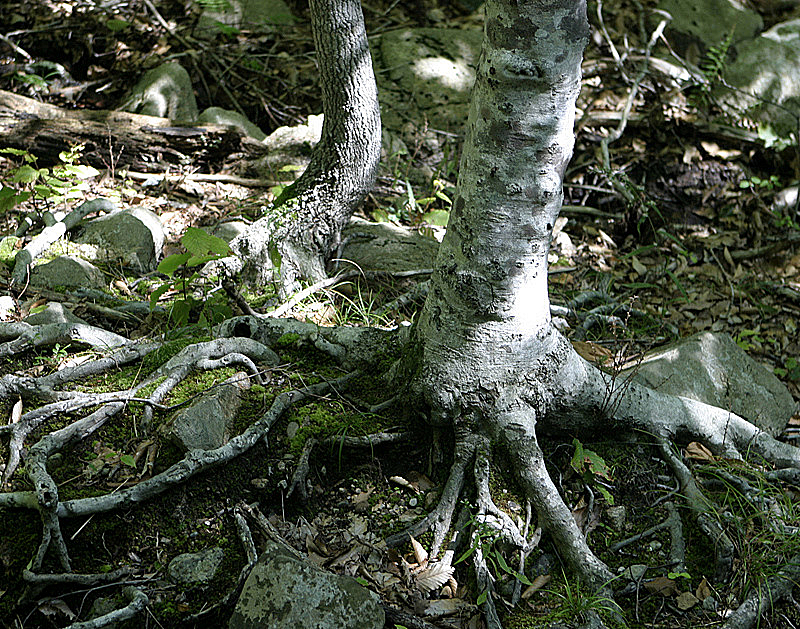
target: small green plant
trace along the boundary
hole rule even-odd
[[[570,465],[575,472],[580,475],[586,484],[590,485],[600,493],[609,505],[613,505],[614,501],[613,497],[610,493],[603,485],[598,482],[598,477],[608,481],[612,480],[611,470],[603,458],[592,450],[585,448],[581,442],[576,438],[573,439],[574,453]]]
[[[784,367],[779,367],[774,369],[774,373],[779,377],[788,379],[794,381],[800,381],[800,362],[793,357],[787,357],[784,363]]]
[[[700,68],[706,81],[702,88],[705,92],[710,91],[711,87],[722,78],[726,64],[728,54],[733,40],[734,28],[731,28],[723,40],[717,46],[710,46],[704,58],[700,63]]]
[[[71,200],[81,198],[90,186],[86,180],[98,175],[99,171],[90,166],[77,163],[85,146],[80,144],[59,153],[60,164],[51,168],[40,168],[36,166],[37,158],[25,150],[10,148],[0,149],[0,154],[13,155],[23,163],[9,171],[7,180],[0,189],[0,213],[5,212],[30,199],[43,201],[48,204],[58,204]]]
[[[759,330],[755,329],[744,329],[738,333],[736,337],[736,342],[743,350],[748,351],[759,346],[766,341],[760,335]]]
[[[739,187],[743,189],[748,188],[755,190],[759,189],[766,191],[771,191],[779,186],[779,179],[777,175],[772,175],[767,179],[763,179],[757,176],[753,175],[749,179],[745,179],[739,182]]]
[[[569,621],[577,619],[583,621],[588,620],[587,615],[591,613],[595,613],[611,626],[627,627],[619,612],[619,608],[613,600],[599,593],[587,592],[579,581],[571,584],[564,573],[564,579],[559,589],[544,590],[549,594],[559,599],[561,603],[558,609],[548,615],[549,619],[559,621],[564,620]]]
[[[151,309],[153,309],[161,297],[170,290],[179,293],[169,311],[172,322],[179,328],[187,325],[192,309],[200,308],[198,323],[202,326],[207,327],[216,323],[231,315],[230,308],[222,295],[217,292],[208,295],[205,289],[205,279],[195,270],[208,262],[228,256],[231,252],[227,242],[198,228],[190,227],[182,237],[181,242],[186,252],[179,254],[173,254],[163,259],[157,268],[159,272],[166,275],[168,279],[154,290],[150,297]],[[200,296],[195,296],[195,290],[200,290]]]
[[[474,553],[479,550],[492,572],[497,576],[503,573],[509,574],[527,586],[533,585],[531,581],[523,574],[509,566],[498,546],[500,535],[499,531],[485,523],[478,520],[473,516],[466,525],[473,528],[472,544],[452,565],[455,565],[464,561]],[[476,604],[481,605],[486,601],[489,591],[485,590],[479,594]]]

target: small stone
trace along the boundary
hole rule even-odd
[[[287,436],[289,440],[292,440],[296,435],[299,429],[299,425],[298,422],[292,421],[287,426]]]
[[[171,581],[175,583],[191,584],[202,583],[208,583],[214,576],[221,563],[225,552],[220,548],[214,547],[198,553],[187,553],[176,556],[168,565],[167,572]]]
[[[652,552],[659,550],[663,547],[662,546],[661,542],[655,541],[648,543],[648,550]]]
[[[621,505],[608,507],[606,510],[606,515],[610,525],[614,530],[619,531],[623,530],[625,525],[627,514],[626,506]]]
[[[623,577],[635,582],[637,582],[641,580],[645,574],[649,566],[642,564],[634,564],[625,569],[622,574]]]
[[[418,503],[418,499],[416,497],[412,497],[408,502],[409,506],[413,508],[414,507],[416,507]]]
[[[718,607],[718,602],[714,596],[707,596],[702,602],[702,606],[704,610],[709,611],[716,611]]]

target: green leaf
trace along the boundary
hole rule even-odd
[[[191,304],[189,300],[180,299],[175,301],[170,312],[170,317],[177,326],[181,327],[185,326],[188,321],[191,308]]]
[[[476,602],[477,605],[479,606],[486,602],[488,598],[488,590],[484,590],[479,596]]]
[[[14,183],[31,183],[37,180],[40,174],[40,170],[32,167],[27,164],[20,166],[12,176],[10,181]],[[46,169],[44,169],[46,173]]]
[[[186,261],[186,266],[191,268],[192,267],[201,266],[205,264],[210,261],[218,259],[221,257],[217,254],[206,254],[204,255],[196,256],[192,256]]]
[[[510,574],[514,572],[508,565],[501,553],[496,554],[497,561],[501,569],[506,572]]]
[[[158,272],[171,277],[180,266],[186,264],[191,257],[191,254],[187,253],[180,254],[172,254],[163,259],[159,264],[157,268]]]
[[[28,162],[36,160],[27,150],[7,147],[0,149],[0,153],[5,154],[9,154],[23,157]]]
[[[150,298],[150,304],[151,310],[154,309],[160,297],[168,291],[171,287],[171,283],[167,282],[158,287],[151,293]]]
[[[448,223],[450,215],[450,212],[446,210],[432,210],[424,213],[422,216],[422,220],[427,223],[433,225],[445,227]]]
[[[107,28],[113,32],[118,32],[126,29],[130,24],[130,23],[124,20],[111,18],[106,23]]]
[[[124,465],[129,467],[136,468],[136,463],[133,456],[129,454],[125,454],[120,456],[120,462]]]
[[[220,238],[212,235],[199,228],[190,227],[182,237],[181,242],[186,249],[195,256],[200,256],[212,253],[222,256],[230,255],[231,252],[227,242]]]

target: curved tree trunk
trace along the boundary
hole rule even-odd
[[[439,506],[411,531],[431,528],[434,536],[432,556],[438,551],[450,525],[467,466],[475,466],[479,514],[474,517],[503,522],[501,511],[492,503],[481,461],[485,447],[504,452],[527,498],[537,508],[538,526],[549,534],[565,561],[576,574],[597,588],[607,590],[613,574],[594,554],[547,472],[537,438],[539,431],[609,434],[609,430],[646,433],[659,444],[703,530],[714,540],[719,579],[728,575],[733,548],[718,522],[703,518],[704,498],[684,464],[672,453],[668,442],[676,436],[698,438],[719,456],[739,458],[744,451],[785,467],[800,468],[800,450],[777,441],[730,412],[691,400],[665,395],[632,383],[617,381],[585,362],[551,325],[547,283],[547,260],[550,238],[562,201],[562,177],[572,153],[575,102],[579,89],[581,56],[589,34],[584,1],[491,0],[487,3],[484,41],[474,89],[453,211],[438,256],[429,294],[415,332],[412,392],[429,407],[434,422],[454,425],[456,459]],[[506,522],[497,528],[518,546],[519,532]],[[489,596],[487,618],[491,627],[499,625]],[[478,580],[491,593],[491,582]],[[475,564],[479,577],[486,567]]]
[[[310,0],[310,7],[321,82],[324,118],[321,140],[315,148],[310,165],[300,178],[285,190],[263,217],[230,244],[244,263],[246,278],[256,284],[276,279],[280,293],[284,296],[296,290],[300,279],[316,281],[326,277],[326,260],[338,244],[341,231],[354,210],[374,185],[380,156],[381,128],[377,91],[361,8],[359,0]]]

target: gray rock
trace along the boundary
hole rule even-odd
[[[481,29],[447,29],[424,28],[420,29],[401,29],[382,34],[377,62],[380,71],[376,73],[381,101],[382,119],[387,128],[399,129],[410,116],[409,109],[412,103],[434,129],[461,133],[466,122],[472,88],[483,35]]]
[[[105,279],[101,271],[85,260],[71,256],[59,256],[51,261],[34,267],[31,273],[31,285],[49,288],[63,287],[68,288],[88,288],[103,289],[106,285]]]
[[[263,131],[241,114],[235,111],[223,109],[218,107],[209,107],[200,114],[197,119],[197,123],[206,123],[231,126],[236,128],[244,134],[260,142],[264,140],[267,136]]]
[[[297,558],[286,549],[269,541],[246,581],[229,624],[229,629],[252,629],[269,627],[273,629],[381,629],[384,625],[385,617],[377,596],[363,587],[352,577],[339,576],[323,571],[307,562]]]
[[[168,62],[146,72],[134,87],[120,106],[119,110],[146,115],[164,117],[177,122],[192,122],[197,119],[198,111],[190,77],[185,69],[178,62]]]
[[[426,268],[432,268],[439,246],[438,241],[392,223],[373,223],[354,216],[342,234],[347,243],[342,252],[341,258],[355,262],[363,270],[388,271],[393,272]]]
[[[0,296],[0,321],[5,321],[10,320],[13,316],[16,310],[16,305],[14,299],[9,295]]]
[[[98,253],[99,258],[122,259],[123,263],[140,271],[145,272],[155,270],[165,239],[164,229],[157,215],[147,209],[139,208],[132,208],[117,211],[95,219],[87,223],[81,235],[77,238],[77,242],[98,245],[103,251]]]
[[[190,405],[177,411],[170,422],[167,422],[162,430],[172,441],[185,450],[192,450],[196,449],[211,450],[225,445],[230,439],[230,428],[241,404],[241,391],[249,387],[249,380],[246,373],[238,373],[222,384],[206,392]]]
[[[662,0],[657,8],[672,15],[672,20],[667,27],[670,40],[681,53],[685,53],[688,47],[693,44],[697,46],[700,53],[704,53],[711,46],[717,47],[725,40],[733,28],[732,44],[753,37],[763,29],[763,20],[758,13],[745,7],[743,3],[736,0],[702,0],[698,1],[676,0]]]
[[[223,0],[219,7],[212,7],[210,3],[201,4],[203,11],[198,21],[195,34],[202,38],[212,38],[221,33],[225,33],[232,29],[239,29],[244,28],[264,32],[270,32],[277,26],[293,24],[296,20],[284,0]]]
[[[732,92],[723,88],[719,88],[720,99],[734,112],[771,127],[778,137],[787,138],[797,131],[797,118],[800,114],[800,18],[776,25],[756,38],[741,43],[736,46],[736,59],[726,66],[724,75],[726,82],[742,91]]]
[[[73,314],[71,310],[64,307],[60,302],[49,302],[43,309],[26,317],[24,321],[32,325],[38,325],[56,323],[85,323],[87,322]]]
[[[246,230],[248,226],[244,221],[230,221],[221,223],[213,229],[212,234],[229,242]]]
[[[306,124],[290,127],[286,126],[275,129],[263,142],[267,149],[267,155],[259,160],[256,167],[274,180],[278,179],[289,181],[296,179],[305,169],[310,161],[313,147],[320,141],[324,118],[323,114],[309,116]]]
[[[173,583],[187,585],[204,584],[210,582],[216,573],[224,557],[224,551],[220,548],[215,547],[196,553],[187,553],[179,555],[172,559],[167,568],[168,577]]]
[[[618,381],[632,375],[635,380],[664,393],[686,397],[731,410],[773,436],[779,435],[784,429],[795,408],[794,400],[788,390],[769,370],[757,363],[726,333],[702,332],[647,354],[639,366],[620,372],[617,376]]]

